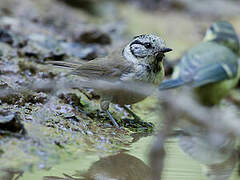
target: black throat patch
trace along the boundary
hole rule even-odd
[[[147,72],[150,73],[157,73],[161,71],[161,69],[160,62],[158,61],[154,61],[152,64],[144,65]]]
[[[161,71],[160,61],[155,60],[151,66],[153,67],[151,68],[153,73],[157,73]]]

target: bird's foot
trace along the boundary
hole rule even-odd
[[[126,106],[123,106],[123,108],[135,119],[127,119],[129,118],[124,119],[125,126],[135,128],[139,129],[138,130],[138,131],[151,132],[153,131],[154,125],[150,122],[146,122],[142,121],[140,117],[138,116],[133,112]]]
[[[129,114],[134,118],[135,122],[141,122],[141,118],[138,116],[133,112],[126,106],[123,106],[124,110],[127,111],[128,115]]]

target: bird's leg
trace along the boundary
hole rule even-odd
[[[121,107],[125,108],[123,109],[126,111],[133,117],[134,117],[134,120],[139,121],[141,120],[139,116],[138,116],[133,112],[125,105]]]
[[[119,128],[119,126],[109,111],[110,110],[106,110],[106,112],[108,115],[110,119],[114,125],[115,126],[118,128]]]
[[[110,102],[106,100],[101,100],[100,105],[102,110],[105,111],[114,125],[115,126],[118,128],[119,128],[119,125],[118,124],[111,114],[108,109],[109,109],[109,106]]]

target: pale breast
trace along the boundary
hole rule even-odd
[[[158,69],[157,72],[155,68],[148,65],[142,64],[135,65],[135,71],[127,74],[123,74],[120,79],[123,81],[138,81],[150,83],[157,85],[159,85],[162,81],[164,78],[164,68],[162,62],[157,69]]]
[[[159,85],[163,79],[164,77],[164,71],[162,63],[160,68],[158,72],[154,71],[152,70],[154,69],[148,69],[148,67],[146,66],[138,65],[135,69],[136,71],[131,73],[125,74],[121,77],[121,80],[124,81],[128,82],[131,81],[137,81],[150,83],[155,85]],[[149,89],[148,93],[149,94],[145,94],[144,89],[147,87],[143,87],[142,86],[143,91],[141,94],[139,91],[139,88],[142,88],[140,87],[136,87],[138,90],[138,92],[134,91],[134,88],[132,91],[128,91],[123,88],[123,89],[116,90],[112,91],[109,91],[108,94],[112,96],[112,103],[119,104],[119,105],[134,104],[143,100],[150,94],[149,92],[153,92],[155,90],[153,89]],[[144,85],[145,84],[141,85],[144,86]],[[148,87],[151,88],[153,87]]]

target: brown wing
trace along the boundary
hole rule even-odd
[[[48,61],[47,64],[52,64],[58,66],[64,67],[70,70],[73,70],[69,73],[76,75],[92,79],[98,79],[115,78],[119,79],[120,78],[122,74],[131,72],[131,70],[133,67],[133,63],[128,61],[124,59],[121,52],[124,46],[122,45],[121,49],[120,47],[116,48],[116,50],[112,52],[106,57],[102,58],[98,58],[91,61],[82,63],[70,62],[52,61]]]
[[[80,66],[74,70],[73,70],[71,74],[72,74],[84,77],[97,79],[102,78],[115,78],[119,79],[123,73],[130,73],[133,65],[131,62],[126,61],[123,57],[119,58],[113,57],[115,58],[108,57],[106,58],[93,60],[85,64]]]

